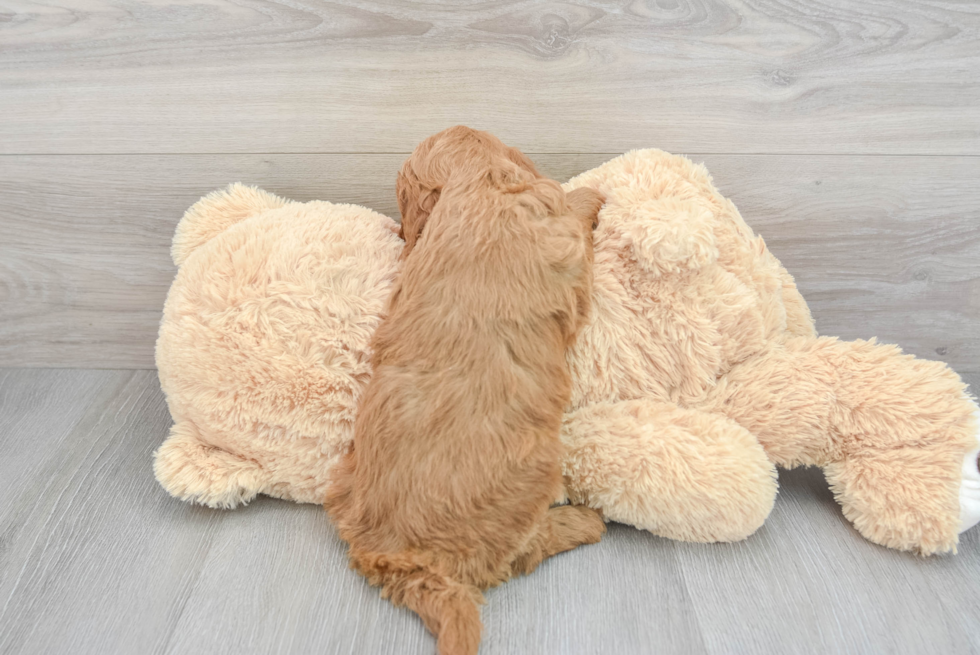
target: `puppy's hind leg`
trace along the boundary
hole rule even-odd
[[[533,571],[543,560],[556,554],[570,550],[580,545],[596,543],[600,541],[602,535],[606,530],[605,524],[598,511],[582,505],[565,505],[550,508],[521,552],[516,556],[511,565],[513,574],[527,574]]]

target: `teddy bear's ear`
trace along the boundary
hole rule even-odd
[[[713,209],[702,200],[703,192],[710,189],[710,177],[705,169],[682,157],[654,149],[631,151],[600,166],[577,176],[564,185],[566,191],[583,186],[590,186],[604,193],[608,201],[599,215],[600,231],[595,236],[617,240],[619,249],[636,261],[640,268],[657,277],[686,270],[695,270],[718,260],[718,250],[715,234],[717,219]]]
[[[618,213],[618,226],[618,230],[628,245],[639,266],[658,277],[687,270],[696,270],[715,262],[719,256],[714,231],[715,217],[709,208],[695,201],[671,198],[663,199],[648,199],[641,202],[607,206],[610,214]]]
[[[193,251],[232,225],[263,211],[284,206],[289,202],[256,187],[235,183],[224,189],[216,191],[202,198],[187,210],[176,228],[171,250],[172,259],[177,266],[183,264]]]

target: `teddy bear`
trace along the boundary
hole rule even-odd
[[[714,186],[706,169],[682,157],[651,149],[631,151],[568,181],[563,188],[593,187],[607,197],[595,233],[594,283],[591,318],[568,355],[574,390],[562,424],[564,500],[600,509],[606,520],[627,523],[667,538],[701,542],[741,541],[760,528],[772,508],[777,491],[776,467],[820,466],[847,519],[871,542],[924,555],[955,551],[959,533],[980,521],[980,412],[959,377],[945,364],[906,356],[895,346],[817,336],[809,310],[790,275]],[[351,443],[358,399],[370,376],[369,341],[384,312],[403,246],[396,221],[363,207],[322,202],[293,203],[256,188],[235,184],[202,199],[188,210],[177,227],[171,252],[178,271],[166,301],[156,349],[156,367],[175,424],[153,460],[156,478],[173,497],[229,509],[263,494],[299,502],[321,503],[333,467]]]

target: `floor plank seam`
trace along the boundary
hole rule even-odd
[[[0,157],[138,157],[223,156],[390,156],[396,155],[405,156],[411,155],[410,151],[264,151],[251,152],[227,151],[222,152],[34,152],[0,153]],[[710,156],[785,157],[870,157],[893,158],[980,158],[980,153],[877,153],[841,152],[737,152],[687,151],[662,148],[674,153],[691,157]],[[607,151],[524,151],[527,156],[617,156],[623,154],[625,150]],[[661,147],[654,144],[638,144],[634,149],[656,148]]]

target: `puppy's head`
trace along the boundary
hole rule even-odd
[[[416,243],[445,186],[470,180],[483,181],[511,192],[519,192],[535,179],[542,177],[531,161],[517,149],[508,147],[493,135],[463,126],[455,126],[429,137],[419,144],[400,169],[396,183],[397,200],[402,218],[400,234],[406,243],[403,255],[407,255]]]

